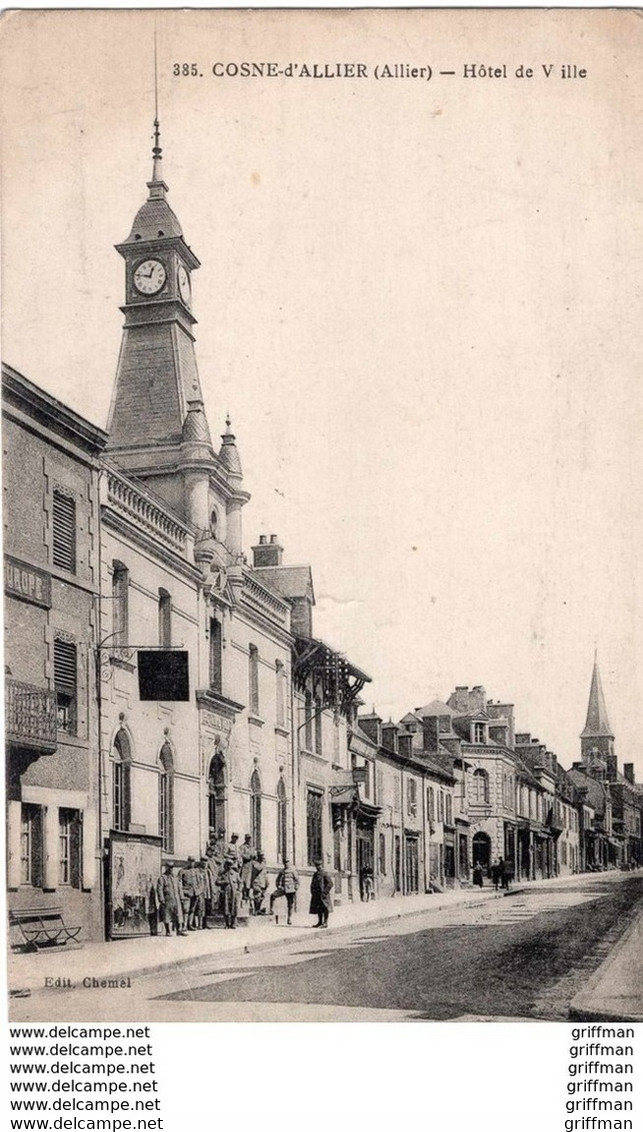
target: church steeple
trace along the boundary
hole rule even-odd
[[[582,738],[615,738],[609,722],[607,712],[598,663],[597,651],[595,655],[585,727],[581,735]]]
[[[616,776],[616,760],[614,754],[614,735],[609,722],[598,662],[597,651],[595,653],[585,727],[581,733],[581,749],[583,761],[594,766],[602,763],[610,779]]]

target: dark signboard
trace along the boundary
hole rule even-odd
[[[20,599],[47,609],[51,608],[51,577],[47,572],[5,555],[4,564],[5,592]]]
[[[183,650],[158,650],[139,650],[137,655],[138,661],[139,696],[141,701],[189,701],[189,675],[188,652]]]

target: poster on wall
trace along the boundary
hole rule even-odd
[[[110,940],[151,934],[151,920],[156,918],[154,889],[161,870],[161,839],[156,836],[110,831],[108,901],[108,932]]]

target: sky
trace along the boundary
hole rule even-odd
[[[515,703],[517,726],[547,743],[566,767],[578,758],[596,647],[618,756],[643,772],[639,726],[643,681],[641,298],[641,18],[635,11],[23,12],[5,14],[0,30],[2,124],[2,359],[97,424],[105,427],[121,337],[125,269],[113,246],[126,237],[151,175],[155,25],[163,165],[170,201],[202,266],[192,279],[199,371],[213,437],[231,413],[251,500],[243,512],[247,553],[260,534],[278,534],[288,564],[312,563],[316,594],[315,631],[372,676],[366,705],[393,719],[459,685],[483,684],[491,698]],[[215,77],[212,67],[243,62],[364,65],[366,78]],[[385,64],[431,68],[431,78],[374,78]],[[463,77],[473,63],[508,75]],[[562,78],[563,64],[586,70],[586,77]],[[173,74],[183,63],[196,64],[197,75]]]

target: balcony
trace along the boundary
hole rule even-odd
[[[5,722],[6,736],[8,743],[34,749],[42,753],[53,753],[57,748],[57,723],[56,700],[54,692],[7,677],[5,689]]]

